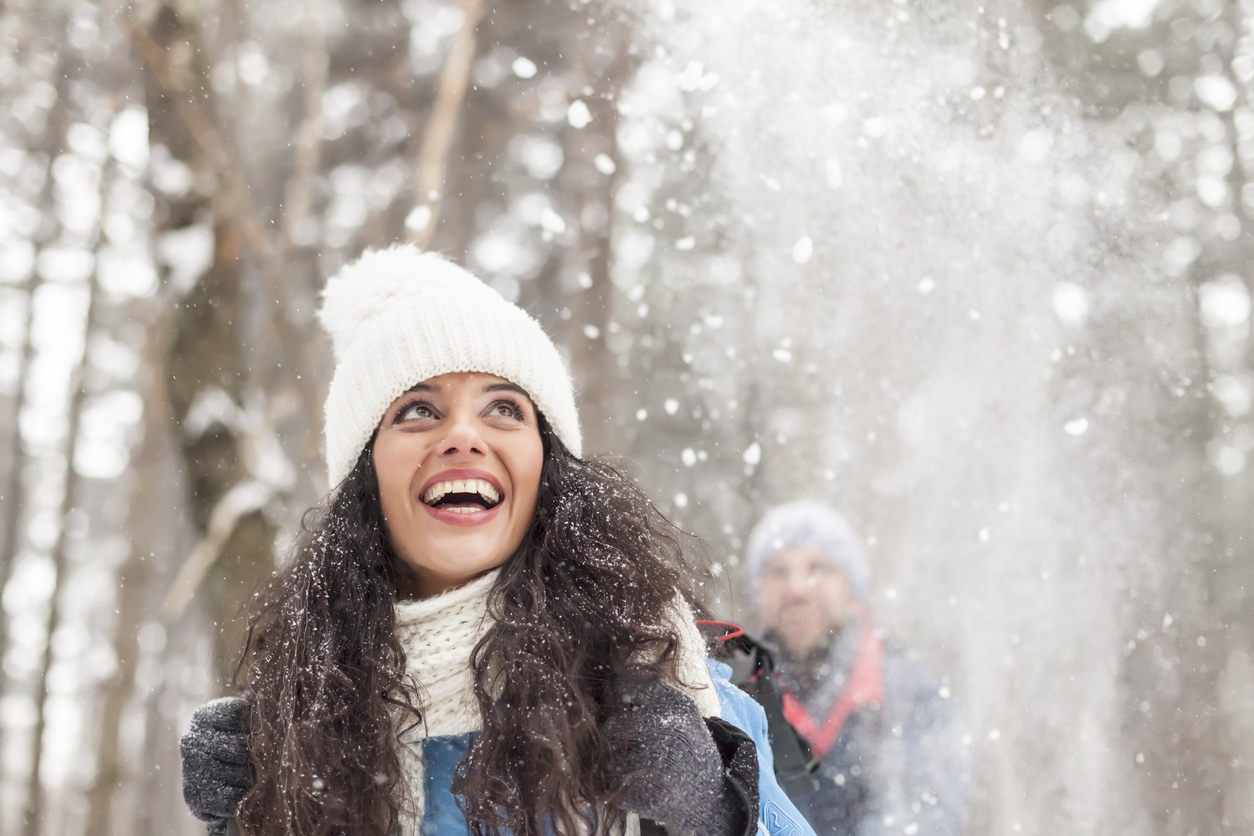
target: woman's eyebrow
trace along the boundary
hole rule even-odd
[[[418,383],[408,389],[407,392],[433,392],[437,391],[437,387],[427,383]]]
[[[486,393],[490,392],[507,391],[516,393],[530,400],[529,394],[523,388],[511,383],[497,383],[486,386],[483,391]]]

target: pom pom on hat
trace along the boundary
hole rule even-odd
[[[332,339],[336,363],[342,362],[354,340],[382,315],[399,304],[418,301],[427,294],[440,291],[456,292],[459,287],[480,291],[490,289],[467,271],[433,252],[419,252],[414,246],[396,246],[384,250],[368,251],[358,260],[344,267],[328,281],[322,294],[323,304],[318,313],[319,320]]]
[[[842,571],[849,583],[850,589],[857,599],[865,600],[869,581],[869,565],[861,538],[844,517],[827,506],[811,500],[798,500],[774,507],[763,516],[751,533],[746,553],[750,577],[755,581],[750,588],[754,590],[767,562],[773,555],[786,549],[804,547],[816,550]]]
[[[328,473],[333,488],[349,473],[389,405],[413,385],[439,375],[458,372],[479,372],[500,376],[525,389],[561,440],[577,456],[581,455],[581,437],[570,375],[556,347],[535,320],[462,268],[434,253],[421,251],[409,244],[368,252],[327,281],[318,317],[332,339],[336,367],[326,405],[326,438]]]

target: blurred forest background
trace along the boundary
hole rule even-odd
[[[805,495],[834,502],[868,538],[879,621],[936,672],[962,708],[974,765],[968,834],[1247,834],[1254,830],[1254,514],[1254,349],[1250,337],[1254,203],[1254,3],[1249,0],[769,0],[5,0],[0,3],[0,764],[0,834],[42,836],[203,833],[181,805],[177,739],[194,705],[225,691],[241,636],[240,610],[327,487],[318,448],[331,353],[313,318],[322,281],[364,248],[409,239],[451,255],[538,317],[567,353],[578,383],[588,450],[625,456],[653,496],[708,543],[728,584],[715,592],[726,614],[747,620],[738,554],[754,517],[772,503]]]

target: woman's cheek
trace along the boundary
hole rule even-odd
[[[381,507],[383,513],[385,528],[393,547],[399,549],[397,525],[405,518],[405,507],[408,494],[408,479],[405,474],[403,451],[397,450],[391,438],[385,437],[376,442],[373,454]]]

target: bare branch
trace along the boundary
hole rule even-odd
[[[232,221],[255,256],[264,262],[274,258],[275,248],[267,229],[251,200],[236,157],[215,127],[208,113],[180,85],[175,71],[168,61],[164,50],[141,24],[133,21],[127,29],[132,45],[151,69],[166,95],[170,97],[194,140],[208,156],[215,170],[224,179]]]
[[[417,182],[414,195],[415,207],[407,220],[411,241],[424,249],[430,244],[437,224],[445,186],[448,153],[455,131],[459,113],[467,91],[470,72],[477,45],[476,30],[485,10],[483,0],[461,0],[460,7],[463,14],[462,26],[457,34],[442,71],[435,105],[425,127],[417,165]]]
[[[220,498],[211,513],[204,537],[195,545],[167,593],[161,609],[162,619],[167,623],[173,623],[181,617],[209,570],[216,561],[242,518],[260,509],[274,496],[273,486],[252,480],[237,484]]]
[[[328,62],[324,24],[319,13],[317,0],[306,0],[304,11],[303,34],[302,78],[304,96],[304,115],[298,130],[295,164],[286,193],[284,227],[284,242],[286,247],[294,243],[294,234],[309,215],[312,199],[312,182],[319,165],[321,153],[321,140],[322,98],[326,85]]]

